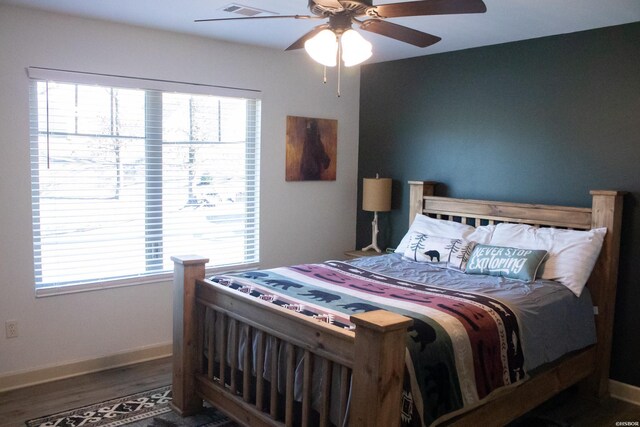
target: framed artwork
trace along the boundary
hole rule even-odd
[[[337,148],[337,120],[291,116],[287,116],[286,139],[286,181],[306,181],[321,180],[336,181]]]

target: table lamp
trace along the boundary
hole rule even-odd
[[[374,212],[374,218],[372,224],[372,241],[370,245],[362,249],[363,251],[374,250],[380,254],[381,250],[377,244],[377,236],[379,231],[378,226],[378,212],[386,212],[391,210],[391,196],[392,178],[379,178],[377,173],[375,178],[363,178],[363,194],[362,209],[365,211]]]

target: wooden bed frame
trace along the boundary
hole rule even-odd
[[[320,426],[329,425],[329,412],[339,413],[338,425],[390,427],[400,425],[406,330],[412,320],[383,310],[350,316],[356,330],[344,330],[205,280],[205,265],[208,260],[195,256],[174,257],[174,285],[173,409],[184,416],[201,411],[203,398],[241,424],[253,426],[276,426],[309,425],[311,411],[312,370],[321,363],[324,368],[321,386],[327,396],[333,378],[341,378],[339,391],[314,409]],[[410,222],[418,213],[475,225],[498,222],[518,223],[583,230],[604,227],[608,229],[601,253],[588,283],[593,300],[598,343],[539,369],[520,385],[500,392],[493,400],[449,421],[447,425],[503,425],[530,410],[567,387],[580,383],[583,390],[598,398],[608,395],[608,379],[617,277],[623,192],[614,191],[592,191],[592,208],[583,208],[434,197],[435,182],[410,181]],[[254,356],[249,351],[238,353],[239,333],[223,337],[217,351],[231,355],[231,364],[215,361],[213,355],[215,328],[205,328],[204,323],[213,316],[225,328],[231,322],[249,326],[249,337],[256,336],[257,348]],[[266,347],[266,335],[284,345],[286,357],[286,376],[284,396],[276,393],[276,376],[269,381],[263,379],[262,368],[266,351],[272,351],[277,346]],[[295,354],[305,353],[301,404],[293,402]],[[255,377],[250,374],[253,363],[258,367]],[[271,360],[277,360],[275,351]]]

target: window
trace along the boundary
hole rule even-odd
[[[254,97],[219,96],[214,88],[181,84],[179,92],[146,87],[144,80],[108,79],[108,85],[90,83],[94,76],[77,73],[59,73],[28,69],[32,79],[30,103],[32,204],[35,283],[38,290],[79,285],[92,289],[91,284],[119,284],[159,279],[172,270],[171,255],[198,254],[210,258],[209,267],[253,265],[259,261],[259,158],[260,100]]]

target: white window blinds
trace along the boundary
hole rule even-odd
[[[171,255],[198,254],[210,258],[210,267],[241,266],[259,262],[259,162],[260,100],[253,94],[238,96],[218,95],[215,88],[180,84],[180,92],[154,87],[163,83],[107,76],[109,85],[100,84],[100,76],[77,73],[52,72],[53,80],[44,71],[30,69],[31,85],[30,108],[34,265],[36,289],[94,283],[118,284],[165,275],[172,270]]]

